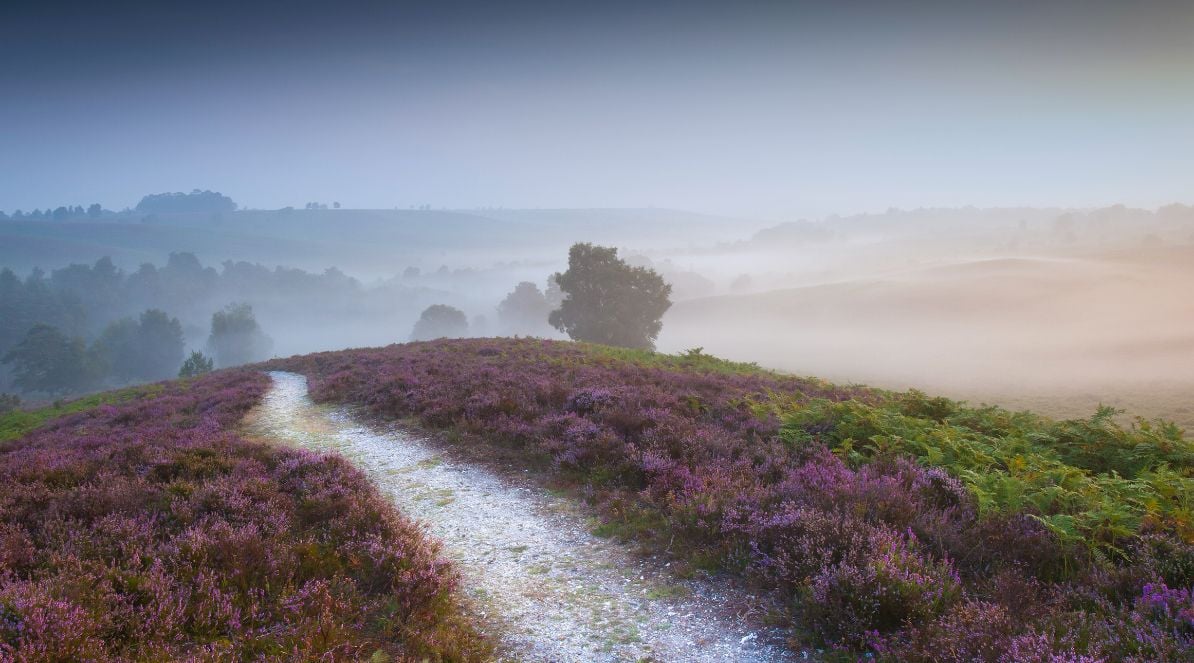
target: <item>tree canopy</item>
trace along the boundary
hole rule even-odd
[[[31,328],[20,343],[3,356],[1,361],[12,366],[15,385],[29,392],[39,392],[54,395],[83,392],[97,385],[102,374],[100,363],[93,354],[89,352],[83,339],[69,337],[50,325],[38,324]]]
[[[533,336],[541,335],[550,330],[548,319],[551,309],[549,302],[535,283],[525,281],[518,284],[498,306],[498,318],[505,333]]]
[[[549,322],[572,339],[625,347],[652,349],[662,327],[662,316],[670,307],[671,286],[654,270],[643,267],[632,267],[617,257],[617,248],[596,246],[588,243],[577,243],[570,248],[568,271],[554,275],[554,279],[565,296],[559,308],[551,312]]]
[[[413,341],[460,337],[468,335],[468,323],[466,315],[460,310],[451,306],[440,304],[434,304],[424,310],[413,328],[410,339]]]
[[[211,372],[214,367],[212,359],[197,351],[192,351],[179,370],[178,377],[183,378],[187,378],[196,377]]]
[[[237,204],[230,198],[220,193],[206,190],[202,191],[196,189],[189,193],[176,192],[172,193],[151,194],[143,197],[136,207],[137,212],[148,214],[163,213],[207,213],[236,211]]]

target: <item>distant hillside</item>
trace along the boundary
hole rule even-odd
[[[358,276],[391,276],[410,265],[436,269],[439,265],[485,267],[499,261],[561,258],[570,244],[581,240],[635,247],[686,247],[697,239],[708,242],[743,237],[757,229],[758,223],[670,210],[506,210],[477,212],[409,210],[287,209],[202,213],[120,214],[98,220],[40,221],[0,221],[0,264],[22,273],[36,267],[51,268],[74,262],[89,262],[108,254],[118,266],[133,268],[145,261],[159,261],[170,252],[189,251],[211,264],[227,259],[286,265],[315,270],[336,266]]]
[[[868,276],[817,285],[678,302],[666,315],[659,347],[673,351],[699,345],[726,357],[761,361],[765,365],[844,380],[935,389],[973,400],[1031,406],[1068,417],[1104,402],[1194,425],[1190,401],[1194,392],[1194,307],[1187,293],[1194,292],[1194,246],[1127,249],[1054,258],[1011,258],[949,262],[913,269],[875,271]]]

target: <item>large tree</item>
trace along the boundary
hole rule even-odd
[[[141,349],[141,355],[138,367],[138,377],[150,380],[159,380],[174,377],[183,360],[184,350],[184,336],[179,319],[171,317],[159,309],[149,309],[142,313],[139,320],[138,336]]]
[[[124,318],[111,323],[96,342],[96,349],[103,358],[111,375],[124,382],[161,380],[174,377],[183,359],[184,341],[181,325],[178,320],[157,309],[149,309],[141,314],[139,320]]]
[[[570,248],[568,271],[553,275],[565,297],[559,308],[551,312],[549,322],[572,339],[625,347],[652,349],[662,327],[662,317],[671,305],[670,297],[671,287],[652,269],[630,266],[617,257],[617,249],[578,242]]]
[[[31,328],[22,340],[0,360],[12,366],[14,377],[13,384],[26,391],[58,395],[82,392],[94,387],[98,384],[101,372],[99,363],[93,354],[89,352],[82,338],[69,338],[54,327],[42,323]]]

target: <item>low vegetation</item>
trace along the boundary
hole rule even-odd
[[[538,340],[462,340],[310,355],[271,362],[272,367],[307,373],[317,399],[361,404],[385,418],[412,418],[462,444],[493,449],[583,492],[605,518],[601,529],[676,555],[691,568],[719,568],[747,575],[777,589],[797,633],[848,659],[863,653],[886,660],[1188,660],[1194,644],[1194,542],[1190,526],[1194,473],[1190,445],[1173,426],[1144,423],[1122,429],[1105,410],[1086,420],[1063,422],[911,394],[897,394],[771,374],[750,365],[724,363],[698,351],[671,357],[640,351]]]
[[[477,660],[486,657],[487,646],[459,615],[452,594],[456,576],[416,525],[396,514],[357,471],[342,460],[283,449],[243,439],[232,431],[265,390],[268,378],[254,371],[222,371],[193,380],[143,387],[67,404],[52,410],[5,415],[4,433],[45,424],[0,449],[0,660],[28,661],[129,660]]]

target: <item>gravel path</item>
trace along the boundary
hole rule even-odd
[[[776,644],[779,634],[754,627],[735,617],[730,607],[750,604],[749,598],[712,583],[670,578],[659,566],[634,557],[623,545],[591,535],[590,524],[571,501],[532,487],[515,485],[484,468],[446,459],[430,444],[398,428],[383,430],[363,424],[349,408],[315,405],[308,396],[305,376],[273,371],[273,386],[249,421],[253,432],[308,449],[340,453],[363,469],[403,513],[427,523],[430,533],[444,544],[444,554],[456,563],[462,575],[462,590],[498,641],[503,661],[782,661],[795,657]]]

